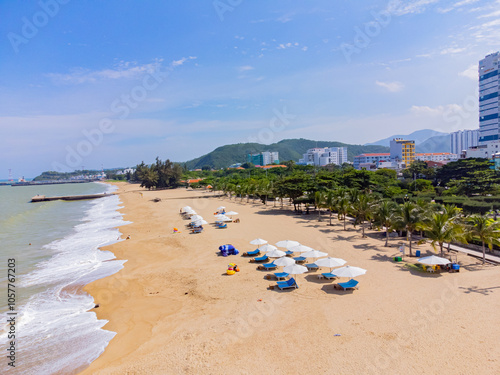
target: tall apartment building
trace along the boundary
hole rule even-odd
[[[403,163],[407,168],[415,159],[415,140],[405,140],[398,138],[390,141],[390,155],[391,161]]]
[[[249,162],[255,165],[263,166],[275,163],[279,163],[279,153],[277,152],[273,152],[265,151],[267,152],[263,152],[256,154],[247,154],[247,162]]]
[[[474,130],[462,130],[454,132],[450,134],[450,145],[451,153],[454,154],[460,155],[461,152],[468,149],[470,147],[474,147],[478,145],[479,135],[479,129]]]
[[[491,141],[499,140],[500,131],[499,112],[499,93],[500,89],[499,82],[499,67],[500,51],[487,56],[479,62],[479,146]]]
[[[303,153],[303,158],[299,160],[299,164],[321,166],[325,166],[330,164],[341,165],[347,162],[347,147],[326,147],[324,148],[317,148],[309,149],[304,155]]]

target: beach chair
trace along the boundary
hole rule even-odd
[[[294,252],[289,250],[285,252],[286,256],[291,257],[293,256]]]
[[[258,268],[260,270],[273,270],[277,268],[277,264],[276,266],[272,261],[271,263],[263,264],[259,265]]]
[[[286,280],[286,279],[289,275],[288,273],[282,272],[280,273],[274,273],[274,275],[277,279],[278,280]]]
[[[201,233],[203,230],[204,229],[199,227],[195,227],[192,229],[192,233]]]
[[[358,285],[359,282],[357,280],[353,279],[352,279],[347,282],[339,283],[338,283],[334,285],[334,288],[337,289],[347,290],[348,289],[358,289],[357,285]]]
[[[296,261],[297,264],[301,264],[305,263],[307,259],[305,257],[299,256],[300,257],[296,257],[292,258]]]
[[[277,284],[278,288],[282,289],[281,290],[289,288],[298,288],[298,286],[294,278],[290,278],[289,280],[285,281],[278,281]]]
[[[260,255],[260,250],[258,249],[256,250],[243,253],[244,256],[255,256]]]
[[[334,279],[338,277],[334,274],[330,272],[331,273],[323,273],[321,274],[324,278],[329,279]]]
[[[320,267],[313,263],[309,264],[304,265],[308,268],[309,271],[317,271],[319,268]]]
[[[227,228],[227,224],[223,224],[225,225],[217,225],[217,226],[219,229],[223,229]]]
[[[250,260],[252,262],[263,262],[268,260],[269,258],[268,259],[267,255],[263,255],[265,256],[255,258]]]

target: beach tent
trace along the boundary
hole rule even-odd
[[[433,255],[431,256],[425,257],[418,259],[418,262],[423,264],[430,265],[444,265],[452,263],[447,259]]]
[[[230,244],[225,244],[227,245],[221,245],[219,248],[220,251],[222,256],[226,257],[229,255],[237,255],[239,252],[234,246]]]

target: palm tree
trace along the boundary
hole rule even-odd
[[[409,241],[409,246],[410,256],[413,256],[412,251],[412,235],[413,231],[417,230],[423,224],[424,216],[422,211],[417,205],[409,201],[400,206],[397,219],[397,223],[398,227],[403,228],[407,231],[407,237]]]
[[[394,213],[395,213],[397,207],[393,201],[383,200],[377,207],[375,211],[375,218],[378,224],[385,227],[386,236],[385,247],[388,247],[389,231],[395,221]]]
[[[436,243],[439,244],[440,251],[440,255],[443,256],[443,245],[446,241],[449,243],[456,240],[466,241],[463,235],[463,226],[457,223],[454,218],[449,216],[447,212],[437,213],[432,214],[422,227],[425,232],[427,237],[431,240],[431,244],[435,250],[436,248]]]
[[[468,224],[468,236],[469,238],[481,241],[482,245],[483,257],[483,265],[485,262],[485,256],[486,254],[485,247],[486,243],[491,252],[493,244],[497,245],[500,244],[499,238],[500,236],[500,223],[486,217],[487,216],[476,215],[478,214],[470,216],[467,220]]]
[[[325,198],[325,196],[324,192],[320,191],[316,191],[314,194],[314,196],[315,206],[318,212],[318,221],[321,221],[321,212],[320,208],[323,206],[323,202]]]
[[[351,206],[349,199],[347,195],[343,195],[343,196],[338,197],[336,201],[336,203],[337,211],[340,219],[341,215],[343,217],[344,225],[344,232],[346,229],[346,215],[349,213]]]
[[[334,191],[331,190],[327,192],[325,200],[325,206],[329,208],[330,214],[329,218],[330,220],[329,225],[332,226],[332,214],[335,208],[335,204],[336,196]]]
[[[362,238],[365,238],[365,229],[363,224],[365,220],[366,220],[371,216],[372,210],[372,199],[368,195],[364,194],[359,194],[358,199],[354,203],[352,207],[354,215],[355,215],[356,219],[360,224],[362,228]]]

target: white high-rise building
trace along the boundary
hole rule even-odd
[[[487,56],[479,62],[479,145],[483,145],[490,141],[495,141],[499,140],[500,131],[499,112],[499,93],[500,89],[499,82],[499,69],[500,51]]]
[[[341,165],[347,162],[347,147],[332,147],[328,148],[326,147],[324,148],[317,148],[309,149],[307,153],[303,154],[303,158],[299,160],[299,164],[311,165],[320,166],[325,166],[331,164]]]
[[[478,145],[479,135],[479,129],[474,130],[462,130],[454,132],[450,134],[450,145],[451,153],[454,154],[460,155],[461,152],[468,149],[469,147],[473,147]]]

